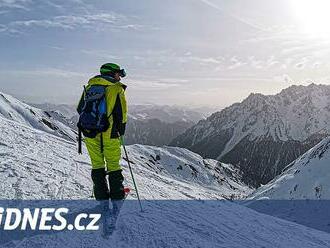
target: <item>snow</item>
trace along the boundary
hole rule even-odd
[[[0,151],[1,155],[0,168],[0,182],[1,198],[6,199],[86,199],[91,197],[92,193],[90,174],[91,167],[88,155],[84,146],[83,155],[77,155],[77,144],[17,122],[0,117]],[[250,188],[239,181],[239,177],[234,170],[222,169],[221,164],[213,160],[204,160],[200,156],[185,149],[165,147],[161,148],[139,145],[133,145],[127,147],[137,181],[141,184],[140,194],[145,199],[185,199],[198,198],[207,199],[240,198],[252,192]],[[133,186],[128,172],[126,161],[122,159],[121,163],[124,169],[124,174],[128,185]],[[217,172],[211,168],[217,167]],[[161,158],[156,160],[157,154]]]
[[[116,230],[109,239],[102,239],[100,232],[68,232],[52,233],[52,235],[30,235],[9,243],[1,247],[46,247],[62,247],[64,243],[66,247],[148,247],[169,247],[206,248],[210,247],[229,248],[275,248],[302,248],[324,248],[330,246],[330,235],[301,225],[262,214],[250,209],[228,201],[143,201],[144,212],[140,212],[136,201],[126,200],[119,216]]]
[[[0,92],[0,116],[35,128],[70,140],[75,140],[76,133],[73,129],[54,119],[47,114],[47,112],[41,110],[24,103],[9,95]]]
[[[330,187],[330,137],[328,137],[294,161],[294,162],[287,166],[287,168],[284,172],[267,184],[262,186],[249,196],[249,199],[262,199],[266,197],[269,199],[294,200],[308,199],[313,200],[326,199],[330,199],[330,191],[328,190]]]
[[[194,247],[277,247],[318,248],[330,246],[330,235],[326,233],[291,222],[269,216],[232,202],[216,199],[237,198],[250,194],[252,190],[241,182],[240,173],[231,165],[204,158],[186,149],[171,147],[158,147],[139,145],[133,145],[127,147],[140,194],[143,200],[144,213],[139,212],[137,204],[134,189],[125,203],[119,216],[117,229],[108,241],[95,234],[79,233],[84,236],[77,240],[72,236],[72,232],[63,232],[53,235],[39,235],[23,237],[2,247],[44,247],[46,242],[48,247],[57,247],[64,244],[68,247],[106,247],[110,245],[114,247]],[[6,95],[0,104],[1,111],[0,120],[0,199],[31,199],[35,200],[46,199],[91,199],[92,187],[90,176],[91,165],[85,147],[83,147],[83,155],[77,155],[76,143],[60,137],[38,124],[39,113],[33,117],[27,114],[29,108]],[[329,138],[297,161],[297,165],[288,169],[304,167],[313,170],[324,168],[329,164]],[[126,180],[125,184],[133,188],[126,161],[121,159]],[[314,182],[327,184],[319,178]],[[283,181],[296,177],[292,174]],[[328,175],[324,173],[324,180]],[[7,113],[12,113],[11,118]],[[38,112],[37,108],[32,110]]]
[[[129,116],[134,119],[139,120],[158,119],[163,122],[168,123],[182,122],[195,123],[200,120],[204,118],[204,116],[201,112],[181,106],[156,105],[152,104],[146,104],[142,105],[131,105],[129,108]]]
[[[329,209],[330,203],[330,194],[329,190],[330,184],[329,180],[330,174],[330,137],[328,137],[287,166],[286,170],[280,175],[267,184],[260,187],[248,197],[249,202],[242,202],[247,206],[260,212],[274,216],[330,233],[330,213]]]

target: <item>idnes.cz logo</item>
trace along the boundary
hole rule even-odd
[[[32,210],[28,208],[21,209],[15,208],[5,208],[0,207],[0,229],[7,231],[14,230],[30,230],[51,231],[49,230],[58,231],[66,230],[90,231],[94,231],[99,230],[98,222],[101,218],[101,214],[84,213],[80,213],[73,217],[73,223],[69,223],[66,217],[68,216],[69,210],[68,208],[36,208]]]

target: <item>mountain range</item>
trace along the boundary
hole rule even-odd
[[[210,110],[209,108],[204,108],[195,110],[184,107],[174,106],[152,105],[133,105],[129,106],[129,112],[125,140],[127,144],[142,144],[160,146],[169,144],[172,139],[173,139],[195,124],[200,120],[206,117]],[[44,103],[42,104],[29,104],[35,107],[43,110],[50,114],[53,118],[74,129],[77,129],[76,124],[78,120],[78,115],[76,110],[76,106],[67,104],[56,104]],[[201,110],[206,111],[205,113],[200,112]]]
[[[311,84],[307,86],[292,86],[275,95],[250,94],[246,99],[239,103],[234,104],[220,111],[213,114],[206,119],[199,122],[174,139],[169,145],[184,147],[208,157],[236,165],[243,171],[245,182],[256,187],[267,183],[282,172],[285,167],[309,149],[313,147],[330,133],[330,86]]]

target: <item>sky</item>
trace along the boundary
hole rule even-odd
[[[130,104],[143,104],[147,103],[174,105],[223,107],[242,100],[251,93],[275,94],[292,84],[329,83],[330,55],[330,18],[327,11],[330,7],[330,0],[279,0],[275,1],[253,0],[107,0],[98,1],[72,0],[0,0],[0,91],[13,95],[28,102],[39,103],[76,103],[88,79],[98,74],[99,68],[103,63],[114,62],[126,69],[128,75],[121,81],[128,85],[127,94]]]

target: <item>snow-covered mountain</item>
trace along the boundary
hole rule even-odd
[[[176,137],[181,134],[200,120],[206,117],[203,113],[183,107],[175,106],[144,104],[146,105],[133,105],[129,106],[129,116],[127,125],[126,142],[129,144],[143,144],[160,146],[167,145]]]
[[[22,102],[15,98],[9,95],[0,92],[0,116],[35,128],[64,138],[70,140],[75,140],[76,136],[76,132],[71,128],[58,119],[64,119],[64,117],[56,119],[51,113],[31,106]]]
[[[171,123],[164,122],[158,119],[135,119],[129,116],[128,119],[125,137],[127,144],[140,144],[153,145],[158,146],[167,145],[176,137],[181,134],[194,124],[191,122],[179,121]]]
[[[39,104],[35,103],[28,103],[29,105],[45,110],[49,112],[55,112],[59,113],[65,117],[65,118],[70,119],[77,115],[76,107],[78,106],[67,104],[62,104],[44,103]]]
[[[217,159],[227,163],[235,164],[243,170],[245,182],[258,186],[268,182],[281,172],[284,167],[330,134],[330,85],[312,85],[306,86],[292,86],[275,95],[252,94],[242,102],[233,105],[213,114],[205,120],[202,120],[172,141],[170,145],[185,147],[204,156]]]
[[[92,193],[92,184],[90,180],[90,171],[91,167],[86,149],[82,155],[77,155],[76,143],[70,142],[66,140],[39,130],[35,129],[28,125],[0,117],[0,145],[1,159],[0,164],[1,198],[22,199],[85,199],[90,197]],[[217,198],[240,198],[251,193],[251,189],[240,181],[241,176],[239,172],[231,166],[212,160],[205,160],[200,156],[185,149],[166,147],[161,148],[139,145],[128,146],[128,151],[137,180],[140,186],[141,196],[145,199],[173,199],[204,198],[208,199]],[[125,160],[122,160],[125,175],[128,180],[127,184],[132,185]]]
[[[322,199],[330,200],[330,193],[328,189],[330,188],[330,137],[327,137],[317,145],[311,149],[287,166],[287,168],[282,173],[267,184],[262,186],[255,191],[249,198],[258,200],[261,199],[279,199],[283,200]]]
[[[143,105],[133,105],[129,106],[129,114],[133,119],[142,120],[153,119],[157,119],[163,122],[167,123],[184,122],[193,123],[197,123],[198,121],[207,117],[208,116],[204,113],[190,109],[180,106],[157,105],[149,104],[145,104]]]

